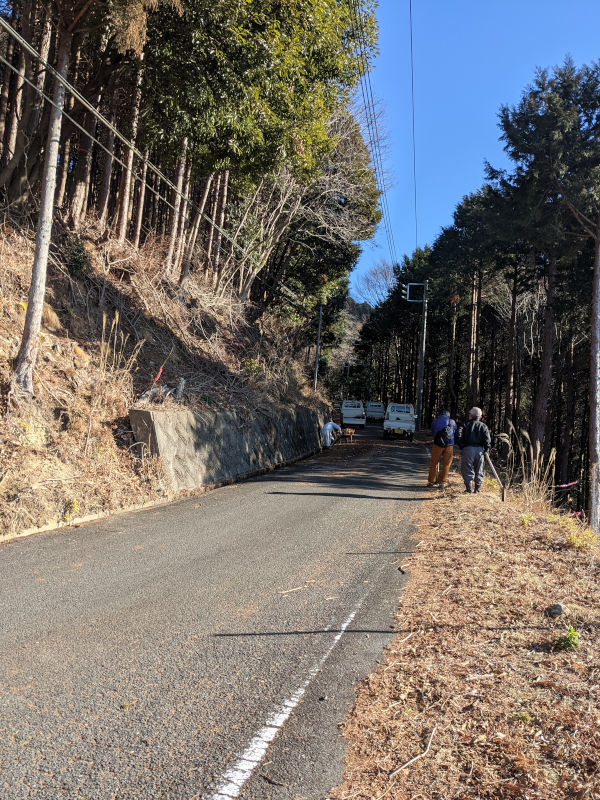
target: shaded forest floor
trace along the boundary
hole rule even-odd
[[[33,235],[4,222],[0,229],[0,537],[34,527],[70,521],[75,518],[137,505],[166,497],[159,463],[139,450],[129,429],[128,410],[132,405],[175,404],[174,391],[182,379],[186,382],[181,403],[193,409],[236,410],[242,418],[261,408],[271,411],[291,403],[310,405],[319,401],[306,381],[302,364],[293,356],[297,324],[265,314],[257,321],[251,320],[252,309],[229,297],[217,296],[209,286],[192,276],[183,293],[163,280],[164,246],[149,239],[139,253],[114,241],[96,242],[93,229],[74,236],[65,230],[54,230],[39,351],[34,377],[35,397],[28,399],[9,395],[10,368],[18,351],[24,323],[34,246]]]
[[[459,477],[453,473],[449,490],[433,490],[417,519],[418,542],[414,555],[401,565],[411,573],[396,617],[397,637],[387,649],[384,664],[360,685],[354,709],[342,727],[349,746],[344,783],[330,794],[330,800],[444,800],[474,798],[508,798],[526,800],[592,799],[600,797],[600,569],[597,545],[581,523],[540,508],[528,512],[517,497],[501,502],[496,484],[487,479],[482,495],[465,495]],[[547,610],[559,603],[564,612],[554,619]]]

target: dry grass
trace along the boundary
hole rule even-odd
[[[388,649],[384,665],[361,684],[355,707],[342,728],[350,746],[344,783],[330,795],[332,800],[385,800],[450,800],[454,798],[591,799],[600,797],[600,608],[597,601],[600,578],[597,544],[582,525],[552,512],[537,515],[525,510],[516,499],[503,504],[488,482],[485,493],[476,496],[461,494],[456,479],[453,487],[429,503],[418,519],[419,544],[408,564],[410,578],[397,615],[398,636]],[[559,602],[565,612],[554,620],[544,611]]]
[[[182,402],[192,408],[231,408],[245,413],[297,399],[310,402],[314,399],[297,362],[290,356],[294,327],[264,316],[259,325],[246,321],[244,308],[232,298],[218,297],[200,280],[188,280],[183,298],[178,288],[164,283],[161,273],[161,244],[150,239],[139,253],[111,242],[95,245],[86,230],[80,239],[59,230],[50,265],[40,347],[34,378],[35,398],[7,404],[7,390],[23,327],[34,244],[33,236],[4,224],[0,229],[0,385],[4,400],[0,413],[0,536],[29,528],[163,498],[159,465],[138,451],[129,428],[128,410],[147,389],[155,390],[143,403],[174,403],[173,392],[182,377],[186,384]]]

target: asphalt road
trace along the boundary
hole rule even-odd
[[[10,542],[0,548],[0,677],[0,797],[4,799],[167,800],[183,799],[318,800],[340,781],[345,746],[337,728],[352,702],[355,682],[372,670],[392,635],[393,617],[405,576],[397,569],[411,549],[411,517],[425,495],[426,455],[417,445],[380,441],[381,429],[370,426],[353,445],[339,444],[326,453],[270,475],[156,509],[115,517],[103,522]]]

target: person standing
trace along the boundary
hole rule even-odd
[[[474,483],[474,492],[479,494],[483,482],[485,454],[491,449],[491,440],[489,428],[481,420],[483,411],[477,407],[473,407],[469,412],[469,420],[458,428],[456,439],[461,452],[461,472],[465,485],[465,492],[472,493],[472,486]]]
[[[428,487],[432,488],[438,485],[440,489],[447,486],[448,475],[453,456],[453,449],[456,424],[450,417],[449,410],[443,409],[432,423],[431,430],[434,441],[431,452],[428,480]]]
[[[335,433],[341,433],[341,427],[332,421],[328,421],[323,427],[321,431],[322,441],[323,439],[323,445],[325,448],[329,448],[335,440]]]

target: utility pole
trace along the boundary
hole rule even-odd
[[[426,333],[427,315],[427,298],[428,282],[426,279],[423,285],[423,302],[422,325],[418,372],[417,411],[416,427],[417,431],[421,430],[423,407],[424,362],[425,358]]]
[[[424,362],[425,356],[426,336],[428,279],[421,283],[414,283],[402,284],[402,296],[408,302],[417,302],[423,304],[422,324],[418,370],[417,383],[417,405],[415,425],[417,431],[421,430],[423,407]],[[422,297],[417,299],[410,296],[410,286],[422,286],[423,290]]]
[[[322,324],[322,302],[319,307],[319,316],[318,331],[316,353],[315,359],[314,374],[314,390],[316,391],[317,386],[318,374],[318,370],[320,351],[321,336]]]

